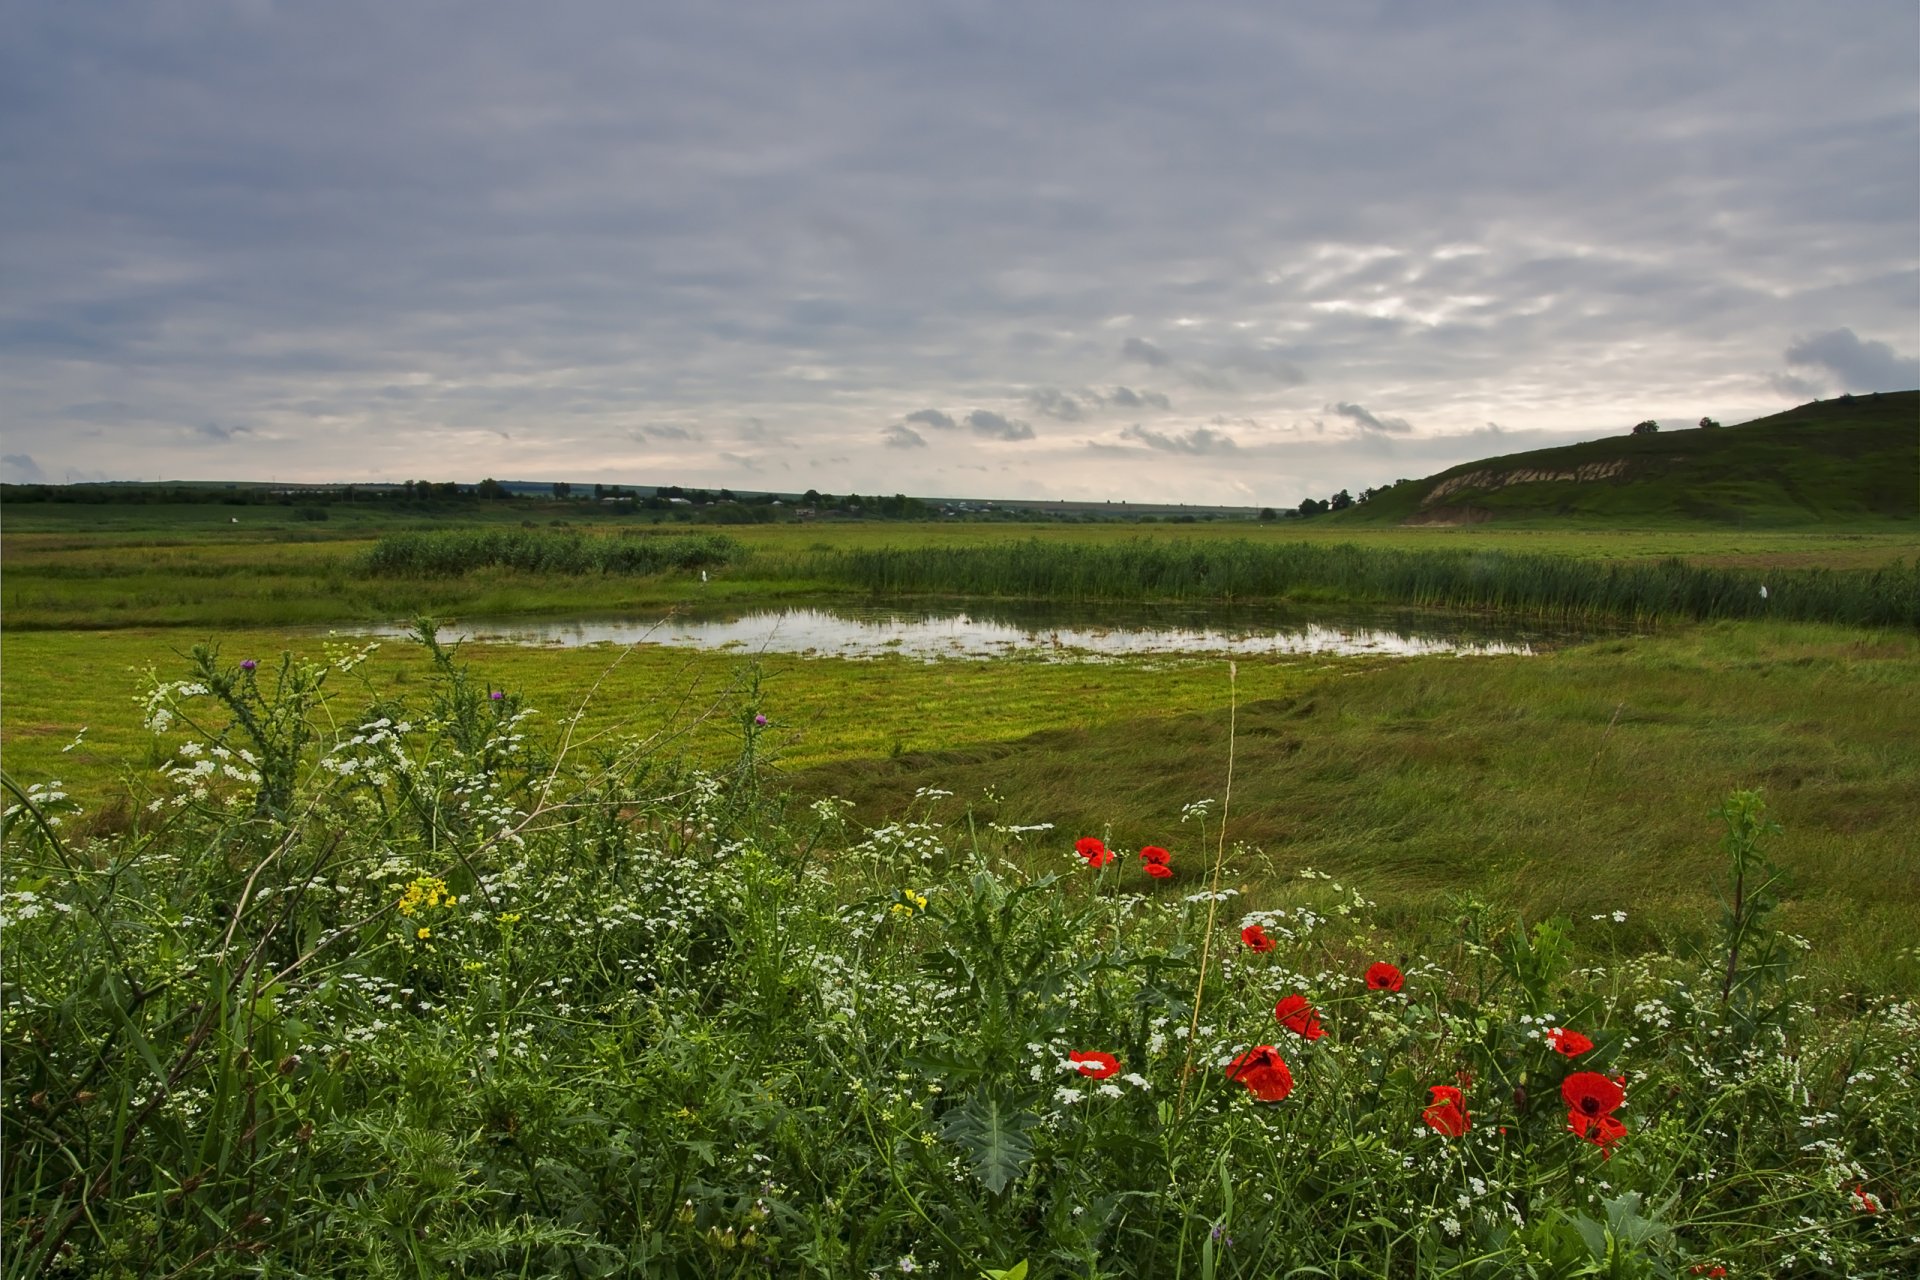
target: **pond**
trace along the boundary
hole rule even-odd
[[[1328,614],[1276,608],[976,602],[886,606],[838,602],[744,609],[692,608],[627,616],[466,619],[442,628],[442,639],[561,647],[638,644],[848,658],[897,655],[924,661],[1020,658],[1054,661],[1099,661],[1151,655],[1370,654],[1388,656],[1464,654],[1530,654],[1585,637],[1576,631],[1410,612]],[[399,636],[406,628],[367,628],[365,634]]]

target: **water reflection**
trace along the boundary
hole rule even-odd
[[[1539,648],[1577,638],[1571,633],[1405,613],[1331,616],[1279,609],[975,604],[963,606],[881,607],[837,603],[740,610],[683,610],[667,616],[470,619],[443,628],[443,638],[560,647],[639,644],[855,658],[893,654],[926,661],[1015,657],[1061,661],[1094,661],[1161,654],[1367,654],[1405,656],[1437,654],[1534,654]],[[404,635],[404,627],[372,628],[371,634]]]

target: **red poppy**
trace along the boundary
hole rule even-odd
[[[1392,964],[1383,961],[1374,963],[1366,972],[1366,984],[1369,989],[1398,992],[1404,986],[1404,978],[1402,972]]]
[[[1075,850],[1076,854],[1084,859],[1089,867],[1097,869],[1103,867],[1113,860],[1114,855],[1099,838],[1091,837],[1083,837],[1076,841]]]
[[[1275,1016],[1286,1027],[1308,1040],[1316,1040],[1325,1036],[1316,1011],[1303,996],[1296,993],[1283,998],[1275,1007]]]
[[[1423,1121],[1429,1126],[1446,1137],[1461,1137],[1470,1127],[1470,1117],[1464,1108],[1462,1090],[1449,1086],[1430,1086],[1432,1101],[1422,1112]]]
[[[1564,1079],[1561,1088],[1562,1096],[1572,1112],[1591,1119],[1611,1115],[1625,1100],[1624,1090],[1616,1080],[1595,1072],[1573,1072]]]
[[[1262,925],[1254,924],[1244,927],[1241,931],[1241,938],[1244,945],[1249,949],[1256,952],[1269,952],[1275,949],[1276,943],[1266,933]]]
[[[1604,1156],[1610,1158],[1612,1145],[1627,1134],[1625,1124],[1610,1114],[1589,1116],[1571,1108],[1568,1113],[1569,1128],[1576,1136],[1591,1142],[1600,1148]]]
[[[1139,856],[1143,863],[1165,866],[1170,864],[1171,853],[1163,847],[1149,845],[1141,849]]]
[[[1552,1048],[1557,1052],[1569,1058],[1586,1052],[1594,1048],[1594,1043],[1587,1037],[1581,1033],[1564,1028],[1553,1028],[1548,1033],[1548,1038]]]
[[[1172,878],[1174,874],[1169,866],[1161,863],[1148,863],[1143,866],[1146,874],[1153,878],[1160,879]]]
[[[1227,1077],[1243,1084],[1258,1102],[1276,1102],[1288,1097],[1293,1087],[1293,1078],[1287,1065],[1271,1045],[1259,1045],[1236,1058],[1225,1068]]]
[[[1881,1212],[1881,1205],[1877,1198],[1864,1190],[1864,1185],[1856,1184],[1851,1193],[1856,1199],[1862,1211],[1872,1214]]]
[[[1711,1280],[1720,1280],[1728,1275],[1726,1268],[1722,1265],[1696,1264],[1690,1268],[1690,1274],[1707,1276]]]
[[[1082,1052],[1075,1051],[1068,1054],[1068,1060],[1076,1064],[1076,1069],[1083,1075],[1099,1080],[1103,1080],[1119,1072],[1121,1065],[1116,1057],[1108,1053],[1097,1051]]]

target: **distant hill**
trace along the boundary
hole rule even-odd
[[[1620,436],[1481,460],[1374,493],[1368,502],[1318,518],[1343,524],[1436,524],[1558,522],[1689,524],[1766,527],[1821,523],[1854,523],[1920,519],[1920,390],[1822,400],[1739,425]]]

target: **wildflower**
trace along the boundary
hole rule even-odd
[[[1404,980],[1402,972],[1395,966],[1383,961],[1372,964],[1366,972],[1365,979],[1368,989],[1398,992],[1403,988]]]
[[[1225,1068],[1227,1077],[1243,1084],[1257,1101],[1276,1102],[1288,1097],[1293,1087],[1293,1078],[1287,1065],[1272,1045],[1259,1045],[1237,1057]]]
[[[1443,1085],[1430,1087],[1431,1103],[1422,1111],[1422,1118],[1429,1127],[1447,1137],[1460,1137],[1470,1129],[1470,1118],[1463,1104],[1463,1095],[1460,1089]]]
[[[1578,1137],[1592,1142],[1610,1156],[1610,1146],[1628,1132],[1624,1124],[1611,1115],[1625,1100],[1624,1090],[1618,1081],[1596,1072],[1574,1072],[1562,1082],[1561,1093],[1569,1107],[1568,1128]]]
[[[1267,935],[1262,925],[1256,923],[1245,927],[1241,931],[1242,942],[1250,950],[1261,953],[1273,951],[1276,945],[1273,939]]]
[[[762,727],[766,726],[768,722],[767,717],[763,714],[756,714],[753,719],[753,722],[756,727]]]
[[[1099,838],[1092,837],[1083,837],[1076,841],[1075,848],[1076,854],[1085,860],[1088,866],[1095,869],[1103,867],[1113,860],[1114,855]]]
[[[1585,1053],[1594,1047],[1594,1043],[1587,1037],[1580,1033],[1564,1028],[1553,1028],[1547,1033],[1550,1044],[1553,1050],[1569,1058]]]
[[[1110,1054],[1098,1051],[1076,1051],[1068,1053],[1068,1061],[1076,1064],[1076,1068],[1081,1074],[1097,1080],[1104,1080],[1119,1072],[1121,1065],[1117,1058]]]
[[[1170,852],[1162,847],[1149,845],[1141,849],[1139,856],[1142,862],[1147,864],[1165,866],[1169,865],[1171,856]]]
[[[1871,1214],[1879,1213],[1882,1207],[1877,1198],[1870,1193],[1866,1192],[1863,1185],[1856,1184],[1851,1193],[1855,1198],[1861,1211]]]
[[[1310,1041],[1322,1038],[1325,1033],[1321,1026],[1317,1012],[1302,995],[1295,993],[1283,998],[1275,1007],[1275,1017],[1290,1030]]]
[[[422,907],[439,907],[444,900],[451,906],[457,899],[448,895],[446,882],[439,877],[421,876],[410,881],[396,905],[401,915],[412,916],[418,913]]]
[[[1156,863],[1150,862],[1143,865],[1147,875],[1153,878],[1160,879],[1172,878],[1173,873],[1170,867],[1163,863]]]
[[[249,658],[242,661],[240,664],[241,669],[247,672],[252,672],[256,670],[258,665],[255,659]]]
[[[505,697],[504,691],[494,690],[489,693],[490,700],[497,701],[503,701]]]
[[[416,938],[420,940],[425,940],[429,938],[431,932],[429,927],[425,926],[421,926],[416,931]]]
[[[1728,1275],[1725,1266],[1716,1264],[1712,1265],[1703,1263],[1694,1265],[1690,1269],[1690,1274],[1707,1276],[1710,1280],[1720,1280]]]

